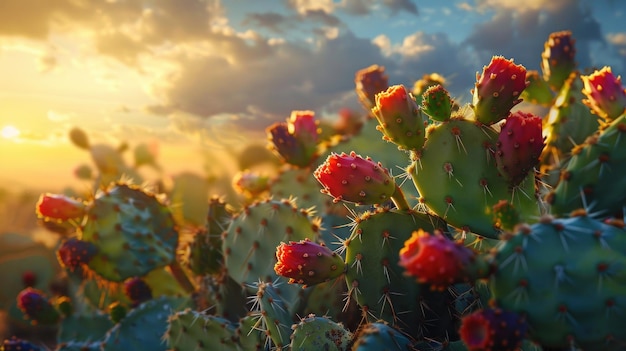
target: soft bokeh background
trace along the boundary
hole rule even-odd
[[[77,179],[73,172],[79,165],[91,163],[89,153],[69,143],[68,130],[78,126],[88,135],[91,142],[115,146],[126,143],[131,147],[143,143],[155,152],[162,169],[147,176],[172,177],[185,171],[203,175],[228,167],[233,157],[251,142],[264,143],[264,128],[276,121],[283,121],[292,110],[313,109],[318,117],[333,120],[342,107],[360,109],[353,90],[355,70],[374,64],[385,65],[391,84],[412,84],[424,74],[434,72],[444,75],[454,96],[466,102],[476,74],[495,53],[513,58],[530,69],[539,69],[540,54],[549,32],[571,29],[577,42],[579,68],[611,65],[615,74],[626,72],[626,2],[619,0],[478,0],[472,1],[406,0],[0,0],[0,196],[48,191],[59,192],[71,187],[87,190],[91,185]]]

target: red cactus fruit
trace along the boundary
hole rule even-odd
[[[48,299],[42,291],[29,287],[20,292],[17,297],[17,306],[33,324],[39,324],[48,325],[57,323],[60,317],[60,315],[53,305]]]
[[[509,183],[512,187],[518,185],[539,162],[539,158],[545,145],[542,133],[542,118],[533,114],[516,111],[507,118],[502,126],[496,145],[496,165],[501,174]]]
[[[47,219],[53,219],[62,221],[66,221],[72,219],[76,219],[84,215],[86,206],[83,202],[61,194],[51,194],[47,193],[41,195],[36,205],[36,211],[38,216]]]
[[[521,102],[520,95],[529,83],[526,80],[526,68],[521,65],[514,64],[513,60],[508,60],[501,56],[494,56],[489,64],[483,68],[482,74],[477,74],[477,80],[475,87],[472,91],[473,97],[472,105],[476,116],[476,120],[484,124],[491,125],[505,118],[509,115],[511,108]]]
[[[266,129],[270,143],[270,147],[287,163],[300,167],[308,167],[317,157],[317,144],[319,137],[319,129],[315,120],[313,111],[293,111],[290,118],[287,119],[287,122],[275,123]]]
[[[404,85],[394,85],[382,92],[376,94],[375,101],[376,105],[372,110],[379,123],[377,129],[383,133],[383,139],[395,143],[400,149],[409,150],[417,150],[421,149],[425,141],[425,129],[424,122],[419,108],[413,96]]]
[[[314,177],[322,184],[323,188],[321,192],[334,197],[334,202],[342,201],[351,202],[359,204],[379,204],[390,198],[395,193],[395,183],[393,178],[387,169],[383,167],[381,163],[375,162],[369,157],[365,159],[353,152],[348,155],[344,153],[340,154],[333,153],[327,157],[326,161],[317,168],[314,173]]]
[[[544,79],[554,91],[559,91],[567,78],[576,68],[575,56],[576,52],[575,45],[575,40],[572,35],[571,31],[561,31],[549,34],[548,40],[544,44],[544,50],[541,55],[541,67]]]
[[[388,78],[385,74],[385,68],[377,65],[372,65],[356,72],[355,77],[355,89],[358,97],[365,109],[369,111],[375,106],[376,102],[375,98],[376,94],[385,90],[389,87],[388,82]]]
[[[127,297],[131,300],[133,308],[134,307],[148,300],[152,299],[152,288],[142,279],[138,277],[130,278],[124,283],[124,292]]]
[[[527,324],[524,318],[513,312],[505,311],[499,308],[480,309],[479,310],[462,318],[461,325],[459,331],[461,339],[465,344],[469,351],[513,351],[518,350],[527,331]]]
[[[416,277],[418,282],[430,284],[431,288],[435,290],[446,290],[450,285],[467,280],[470,266],[475,257],[475,253],[460,242],[454,242],[444,237],[442,233],[438,231],[431,235],[421,229],[412,233],[414,234],[405,242],[404,246],[400,251],[400,258],[399,265],[406,269],[406,274]]]
[[[76,238],[69,238],[63,242],[57,251],[57,258],[62,267],[66,268],[73,271],[84,264],[88,264],[91,259],[97,254],[97,248],[94,243],[80,240]]]
[[[37,280],[37,276],[34,272],[30,271],[25,271],[22,275],[22,282],[24,287],[32,287],[36,284]]]
[[[0,346],[0,351],[42,351],[42,348],[31,343],[25,340],[20,339],[13,335],[10,339],[5,339]]]
[[[343,135],[354,135],[358,134],[361,130],[363,126],[363,116],[355,111],[349,108],[341,108],[338,113],[339,118],[332,126],[336,134]]]
[[[587,98],[582,101],[596,114],[607,121],[612,121],[626,112],[626,90],[621,83],[621,77],[615,77],[612,72],[610,67],[606,66],[600,70],[596,70],[591,75],[581,76],[584,85],[583,92]]]
[[[277,262],[274,267],[275,272],[279,275],[289,278],[289,283],[295,283],[307,285],[312,285],[324,282],[339,277],[344,271],[345,264],[342,258],[323,244],[318,244],[307,239],[297,242],[281,243],[277,248],[276,252]]]

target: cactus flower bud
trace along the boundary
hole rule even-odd
[[[442,121],[446,121],[451,117],[453,102],[447,90],[443,86],[438,84],[430,87],[422,94],[422,111],[432,118],[433,120]]]
[[[84,264],[88,264],[91,259],[97,254],[97,249],[96,245],[90,242],[80,240],[76,238],[70,238],[63,242],[57,251],[57,257],[62,267],[66,268],[73,271]]]
[[[364,68],[356,72],[355,77],[355,89],[358,97],[365,109],[369,111],[377,104],[375,98],[376,94],[385,90],[389,87],[388,82],[388,78],[385,74],[385,68],[377,65],[373,65],[366,68]]]
[[[279,275],[289,278],[289,283],[295,283],[308,285],[312,285],[328,281],[341,276],[344,272],[345,263],[341,257],[324,245],[312,242],[308,239],[297,242],[281,243],[277,248],[276,252],[277,262],[274,267],[275,272]]]
[[[475,257],[474,252],[460,243],[452,241],[443,236],[442,232],[436,231],[433,236],[421,229],[419,231],[415,231],[410,238],[406,241],[404,246],[400,251],[400,260],[399,265],[406,269],[406,274],[416,277],[418,282],[430,284],[431,288],[435,290],[444,290],[453,284],[465,281],[469,278],[469,269],[471,264]]]
[[[300,167],[307,167],[317,158],[317,144],[319,137],[319,129],[315,120],[313,111],[293,111],[290,118],[286,122],[276,123],[267,128],[268,137],[271,143],[271,148],[287,163]]]
[[[520,95],[526,87],[528,83],[526,80],[526,67],[514,64],[513,60],[508,60],[501,56],[494,56],[489,64],[483,68],[482,74],[477,76],[477,81],[472,92],[473,96],[472,105],[476,116],[476,120],[484,124],[490,125],[496,123],[505,118],[509,115],[511,108],[521,102]]]
[[[611,67],[605,66],[601,70],[597,70],[592,74],[585,76],[581,76],[584,85],[583,92],[587,98],[582,101],[596,114],[607,121],[612,121],[626,112],[626,90],[621,83],[621,77],[615,77],[611,71]]]
[[[508,181],[511,186],[516,186],[525,179],[529,171],[533,169],[539,162],[539,158],[545,145],[542,133],[542,119],[534,114],[517,111],[507,118],[502,126],[496,145],[496,165],[502,176]]]
[[[40,324],[47,325],[54,324],[59,320],[60,315],[51,302],[47,298],[42,291],[29,287],[20,292],[17,297],[17,307],[30,319],[33,324]]]
[[[379,123],[377,129],[383,133],[383,139],[395,143],[400,149],[409,150],[420,150],[425,141],[425,127],[421,112],[412,94],[402,85],[395,85],[382,92],[376,94],[375,99],[376,105],[372,110]]]
[[[461,339],[467,347],[469,351],[511,351],[518,350],[527,332],[528,326],[524,318],[513,312],[505,311],[499,308],[488,308],[479,310],[469,315],[463,317],[459,331]]]
[[[42,194],[39,199],[36,205],[36,211],[39,217],[42,217],[46,219],[54,219],[64,221],[81,217],[85,214],[86,205],[80,201],[61,194],[47,194]]]
[[[333,197],[335,203],[341,201],[351,202],[359,204],[379,204],[390,198],[394,194],[396,185],[393,178],[387,169],[383,167],[381,163],[375,162],[369,157],[365,159],[353,152],[348,155],[344,153],[340,154],[333,153],[314,171],[314,177],[322,184],[323,188],[321,192]]]

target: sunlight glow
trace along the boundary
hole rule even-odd
[[[2,138],[9,139],[13,139],[17,138],[20,134],[20,130],[15,127],[11,125],[7,125],[0,129],[0,135]]]

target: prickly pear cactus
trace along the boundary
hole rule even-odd
[[[79,239],[84,241],[93,243],[97,248],[97,253],[88,264],[89,268],[105,279],[120,282],[130,277],[142,276],[157,268],[169,265],[174,260],[178,242],[178,231],[171,213],[166,205],[161,202],[156,196],[129,184],[116,183],[106,189],[98,192],[92,202],[88,205],[85,223],[79,229]]]
[[[568,348],[573,345],[585,350],[622,350],[625,342],[623,331],[625,327],[624,320],[618,311],[626,306],[626,278],[625,231],[623,227],[604,223],[582,213],[574,217],[561,219],[546,217],[531,226],[522,226],[499,247],[493,257],[497,269],[490,282],[496,305],[504,309],[525,315],[528,323],[530,338],[545,347],[556,348]]]

